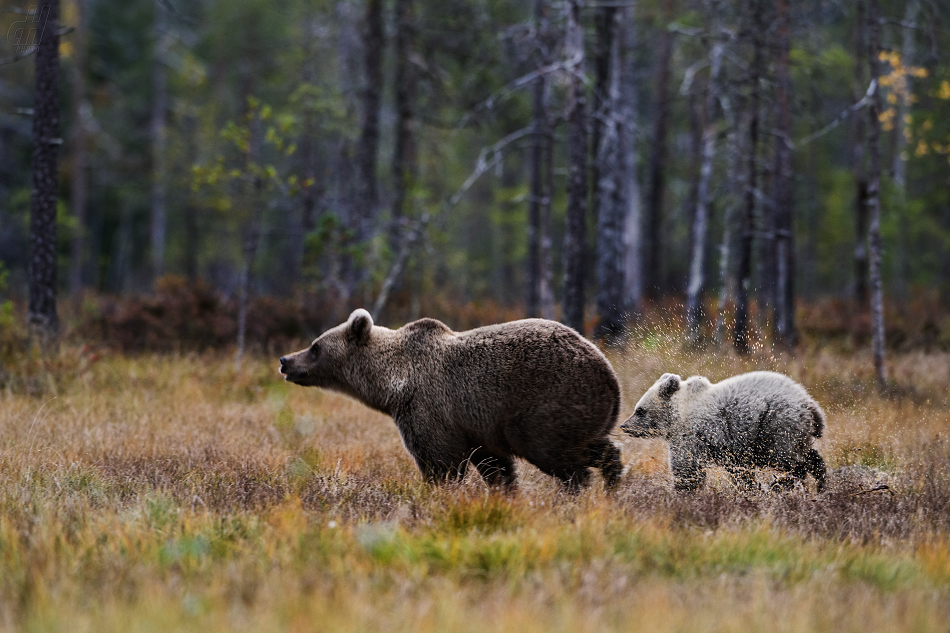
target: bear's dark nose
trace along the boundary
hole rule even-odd
[[[287,358],[285,357],[280,357],[279,362],[280,360],[280,371],[283,373],[286,367],[287,362]]]

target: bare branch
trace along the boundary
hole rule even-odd
[[[529,126],[511,133],[492,145],[481,149],[477,160],[475,168],[457,191],[448,200],[448,207],[455,206],[480,177],[499,163],[503,158],[502,150],[512,143],[534,132],[533,126]]]
[[[853,113],[858,111],[866,106],[873,97],[877,89],[877,80],[872,80],[864,96],[859,101],[842,111],[839,115],[823,128],[803,138],[796,142],[787,141],[792,149],[798,149],[835,129],[849,117]]]
[[[35,53],[38,47],[32,46],[27,49],[26,52],[19,52],[15,54],[11,57],[0,59],[0,66],[7,65],[14,63],[23,59]]]
[[[476,106],[462,117],[456,127],[460,128],[465,126],[472,116],[483,110],[492,110],[499,102],[518,90],[529,85],[540,77],[566,69],[572,64],[572,60],[562,60],[538,68],[508,83],[480,104]]]

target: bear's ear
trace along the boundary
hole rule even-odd
[[[664,374],[660,380],[659,397],[665,400],[671,398],[673,394],[679,390],[681,382],[680,376],[673,374]]]
[[[354,342],[359,345],[364,345],[368,343],[373,324],[373,320],[369,312],[364,309],[357,309],[349,317],[346,331],[348,340]]]

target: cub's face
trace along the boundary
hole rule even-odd
[[[280,358],[280,373],[285,376],[285,380],[303,386],[311,386],[327,388],[339,388],[346,380],[345,374],[349,359],[355,351],[369,342],[374,321],[365,309],[358,309],[351,314],[347,322],[329,330],[319,337],[307,348]]]
[[[671,401],[672,397],[680,388],[682,380],[677,374],[664,374],[641,398],[637,404],[633,414],[621,426],[621,430],[635,437],[666,437],[673,421],[673,407]]]

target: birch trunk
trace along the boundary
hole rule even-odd
[[[612,342],[618,339],[623,332],[625,324],[623,300],[623,238],[624,208],[621,193],[622,182],[619,155],[619,141],[622,107],[620,89],[620,48],[619,33],[621,26],[620,14],[613,10],[605,35],[609,43],[607,92],[604,96],[601,119],[602,131],[597,156],[599,180],[597,184],[598,192],[597,276],[598,282],[597,307],[599,320],[595,336]]]
[[[636,141],[638,130],[636,107],[637,102],[636,63],[634,55],[636,26],[635,19],[635,3],[631,2],[628,6],[620,8],[622,24],[620,29],[621,49],[620,71],[621,113],[622,120],[619,136],[620,173],[623,210],[623,244],[624,248],[623,265],[624,286],[623,295],[624,311],[637,316],[642,309],[642,269],[643,265],[642,248],[642,207],[640,181],[637,171],[637,148]]]
[[[868,26],[868,55],[870,79],[875,84],[874,93],[869,104],[869,132],[868,136],[869,170],[868,197],[869,235],[869,281],[870,285],[872,342],[875,373],[879,389],[884,391],[887,379],[884,354],[885,335],[883,305],[882,262],[882,243],[880,229],[881,204],[880,199],[881,160],[880,149],[880,125],[879,116],[880,110],[879,71],[879,17],[877,0],[868,0],[867,20]]]
[[[705,125],[702,136],[702,155],[696,197],[696,209],[693,217],[690,271],[687,288],[686,315],[688,340],[692,344],[698,343],[700,338],[700,324],[702,317],[702,294],[705,283],[705,249],[710,201],[710,190],[716,139],[718,128],[715,115],[719,92],[719,80],[725,44],[717,41],[712,44],[709,55],[710,61],[710,74],[705,103]],[[710,2],[707,11],[712,17],[718,13],[717,2]],[[713,37],[719,37],[717,22],[713,21]]]

